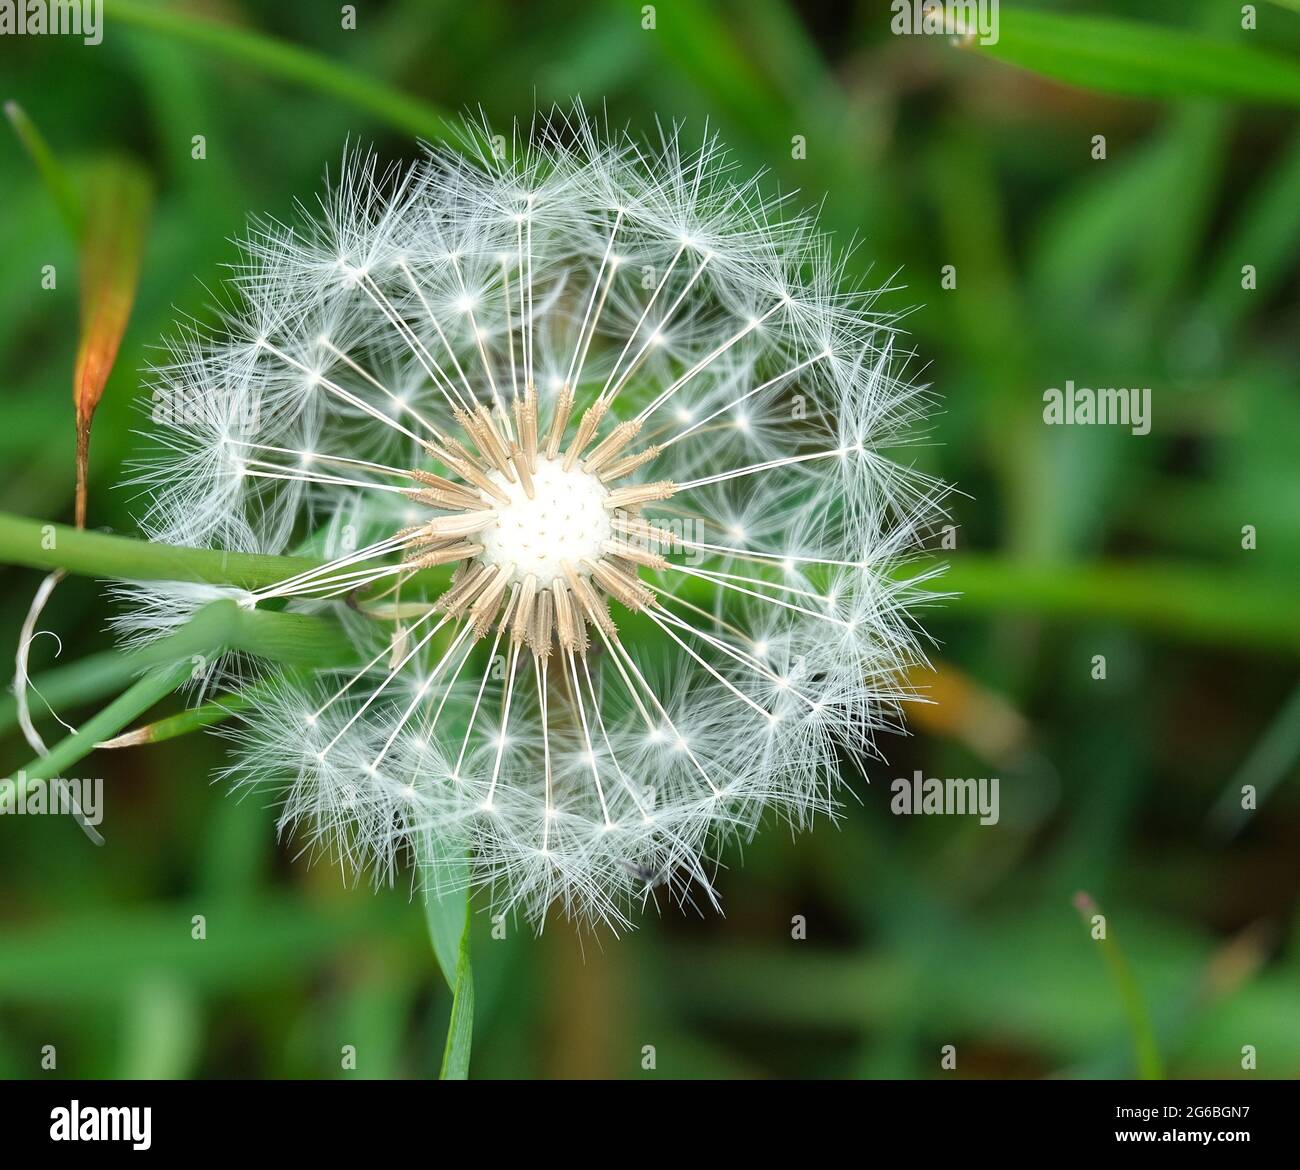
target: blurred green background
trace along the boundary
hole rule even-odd
[[[1250,31],[1227,0],[1002,5],[1000,50],[891,34],[887,0],[664,0],[649,30],[641,3],[361,0],[350,30],[337,3],[200,0],[178,8],[109,2],[102,46],[56,37],[0,38],[0,97],[20,102],[67,165],[110,151],[137,156],[158,187],[137,304],[94,429],[89,525],[132,532],[131,499],[118,483],[135,444],[141,365],[178,311],[203,317],[245,217],[310,199],[349,135],[405,160],[444,113],[482,107],[497,126],[576,96],[638,133],[655,133],[655,117],[718,127],[743,163],[823,204],[825,225],[856,249],[853,271],[903,286],[889,297],[945,406],[917,459],[957,487],[951,585],[966,594],[925,615],[937,639],[934,708],[914,714],[911,738],[893,737],[841,821],[796,840],[777,828],[727,855],[718,883],[727,917],[651,913],[631,938],[582,937],[560,920],[535,939],[522,924],[493,940],[485,913],[474,922],[478,1006],[473,1073],[480,1076],[1011,1077],[1134,1075],[1133,999],[1072,905],[1080,889],[1101,903],[1168,1076],[1300,1076],[1298,567],[1299,563],[1300,83],[1248,65],[1237,48],[1300,60],[1300,5],[1265,0]],[[90,757],[107,786],[106,846],[95,849],[65,817],[0,819],[0,1076],[435,1076],[450,1006],[409,891],[357,889],[275,840],[273,809],[208,784],[222,745],[200,735]],[[0,134],[0,511],[67,521],[73,508],[71,371],[77,339],[76,250],[19,143]],[[917,769],[929,776],[1000,776],[1001,822],[891,816],[888,783]],[[101,584],[68,578],[40,623],[60,636],[33,645],[32,675],[111,648]],[[1070,379],[1087,386],[1152,386],[1153,431],[1043,425],[1042,391]],[[1141,21],[1205,39],[1174,53],[1086,21],[1053,50],[1022,10]],[[9,661],[39,574],[8,568],[0,597],[0,647]],[[164,16],[178,10],[309,51],[290,55],[258,38],[213,41]],[[30,757],[4,701],[3,776]],[[1257,786],[1259,811],[1235,816],[1243,783]],[[68,702],[59,711],[74,724],[96,708]],[[941,1046],[956,1045],[957,1070],[940,1068]],[[41,1072],[41,1046],[53,1044],[58,1068]],[[207,941],[190,939],[195,914],[207,917]],[[1242,1046],[1257,1047],[1258,1070],[1242,1069]],[[343,1045],[357,1048],[356,1072],[341,1069]]]

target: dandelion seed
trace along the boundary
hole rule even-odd
[[[907,611],[925,592],[890,576],[939,512],[944,487],[886,456],[929,409],[925,392],[902,377],[891,318],[874,310],[875,294],[842,287],[842,266],[814,222],[739,174],[713,136],[693,145],[675,128],[653,147],[599,130],[579,109],[539,126],[512,160],[439,148],[409,168],[382,170],[373,156],[349,152],[315,219],[255,226],[233,279],[243,303],[213,340],[184,335],[154,377],[172,400],[202,402],[197,424],[158,429],[158,450],[139,473],[152,501],[143,525],[158,540],[275,553],[318,535],[334,559],[240,600],[337,613],[365,664],[308,682],[262,668],[257,701],[244,713],[230,776],[243,785],[283,776],[283,822],[336,856],[391,880],[407,850],[430,833],[474,854],[473,878],[501,912],[518,908],[539,922],[553,905],[582,921],[626,927],[652,884],[687,902],[708,879],[721,842],[753,832],[767,809],[797,826],[834,811],[839,757],[872,755],[876,730],[898,724],[899,674],[924,658]],[[158,613],[198,601],[176,586],[136,586],[123,627],[139,638],[170,627]]]

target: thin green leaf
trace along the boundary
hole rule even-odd
[[[90,703],[127,685],[139,673],[129,656],[118,651],[106,651],[51,669],[28,679],[30,713],[37,721],[44,716],[46,705],[56,711],[74,703]],[[7,734],[17,723],[18,706],[15,694],[0,695],[0,734]]]
[[[1290,584],[1258,575],[1148,563],[1117,565],[1036,565],[966,553],[952,562],[938,587],[962,595],[951,607],[957,611],[1009,611],[1066,617],[1101,617],[1211,643],[1251,645],[1277,653],[1300,654],[1300,628]],[[174,547],[0,514],[0,562],[48,570],[62,567],[71,573],[129,580],[179,580],[258,588],[320,565],[313,559]],[[254,610],[247,617],[297,619],[310,640],[309,653],[330,653],[332,627],[303,615],[274,615]],[[690,601],[703,586],[690,586],[678,591]],[[265,648],[252,643],[238,648],[261,654]],[[293,647],[285,645],[276,651],[290,654]]]
[[[330,95],[369,112],[392,125],[433,141],[449,138],[449,123],[443,111],[428,103],[411,97],[345,64],[256,31],[196,18],[182,12],[131,0],[114,0],[109,17],[179,41],[187,42],[253,66],[267,74]]]
[[[4,107],[5,113],[19,139],[33,161],[41,178],[54,201],[69,232],[74,239],[81,239],[84,222],[83,208],[70,178],[37,128],[17,101],[7,101]]]
[[[1294,689],[1281,710],[1255,744],[1247,758],[1226,786],[1211,814],[1211,822],[1225,836],[1235,835],[1284,779],[1295,775],[1300,757],[1300,685]],[[1252,790],[1253,799],[1249,809],[1243,807],[1243,794],[1247,788]]]
[[[1267,653],[1300,654],[1300,618],[1296,612],[1293,586],[1256,575],[1151,563],[1043,566],[975,555],[956,557],[938,585],[960,596],[936,612],[968,616],[971,612],[992,611],[1049,616],[1101,618],[1205,642],[1254,647]]]
[[[307,668],[333,666],[352,660],[356,653],[341,628],[331,621],[310,615],[244,608],[229,599],[211,603],[196,613],[187,624],[173,634],[134,653],[131,658],[137,669],[161,665],[183,658],[194,669],[203,669],[206,664],[195,659],[210,660],[224,651],[239,651],[292,666]]]
[[[242,694],[230,694],[213,700],[124,733],[98,745],[102,748],[118,748],[158,743],[198,731],[222,722],[238,711],[246,709],[250,704],[250,699]]]
[[[86,705],[126,686],[149,666],[186,654],[220,650],[210,639],[207,615],[201,611],[186,625],[148,646],[130,652],[112,651],[92,655],[28,679],[28,689],[37,699],[31,703],[31,716],[38,721],[50,710]],[[239,611],[232,622],[240,649],[262,658],[308,669],[351,661],[352,648],[340,628],[325,619],[270,611]],[[194,729],[185,724],[206,725],[221,717],[218,707],[227,713],[238,708],[237,696],[229,696],[176,716],[154,726],[152,742]],[[0,735],[9,732],[17,723],[18,702],[13,694],[0,696]],[[199,622],[202,633],[196,638],[193,622]]]
[[[1288,279],[1300,249],[1300,216],[1295,213],[1300,204],[1300,136],[1295,134],[1266,177],[1249,192],[1241,209],[1235,214],[1210,268],[1204,293],[1207,310],[1220,327],[1230,331],[1257,305]],[[1256,268],[1256,284],[1253,290],[1242,289],[1243,266],[1249,264]]]
[[[1196,265],[1223,176],[1232,112],[1223,106],[1195,103],[1175,110],[1166,133],[1177,161],[1163,188],[1147,188],[1144,202],[1159,210],[1144,228],[1138,256],[1143,290],[1141,302],[1153,315],[1175,303]]]
[[[188,660],[154,668],[73,733],[67,736],[43,756],[32,761],[0,784],[0,809],[8,811],[18,805],[34,782],[63,777],[67,769],[79,763],[102,740],[109,738],[182,684],[192,669]]]
[[[143,671],[149,672],[79,731],[61,741],[45,759],[29,766],[28,772],[70,765],[113,737],[149,706],[132,709],[126,697],[151,695],[147,680],[175,675],[174,691],[197,669],[202,670],[226,650],[238,650],[290,666],[316,668],[351,661],[355,653],[341,629],[330,622],[307,615],[245,610],[230,601],[209,604],[174,634],[130,654],[107,655],[96,661],[90,679],[105,689],[127,681]],[[241,696],[230,696],[161,722],[152,731],[153,739],[168,738],[216,721],[238,706]],[[84,681],[85,676],[73,667],[67,668],[68,685],[53,687],[36,680],[33,690],[53,706],[78,697],[71,687]],[[17,786],[11,781],[0,787],[0,801],[9,801]],[[17,709],[11,700],[0,713],[6,723],[12,722]],[[123,702],[126,712],[119,722],[113,723]],[[58,775],[53,771],[44,771],[43,776]]]
[[[440,1076],[444,1080],[467,1080],[471,1053],[474,1009],[474,985],[470,962],[469,925],[467,917],[459,950],[451,1013]]]
[[[454,995],[440,1075],[442,1079],[465,1079],[468,1075],[473,1030],[474,988],[470,952],[469,858],[462,850],[451,851],[446,844],[429,835],[424,843],[422,860],[428,876],[424,897],[426,922],[433,951],[444,978]]]
[[[970,42],[972,49],[1000,60],[1075,86],[1145,98],[1176,98],[1199,97],[1300,105],[1300,63],[1256,48],[1174,28],[1122,20],[1002,8],[998,42],[986,45]]]
[[[307,615],[244,610],[229,600],[209,604],[176,634],[139,653],[134,659],[136,667],[148,665],[148,671],[99,713],[0,786],[0,805],[7,807],[19,799],[34,780],[57,778],[101,744],[112,739],[129,723],[180,686],[225,650],[238,650],[300,665],[325,665],[349,656],[351,650],[338,628]]]
[[[1130,1029],[1139,1076],[1143,1079],[1164,1079],[1163,1064],[1146,1004],[1125,955],[1114,938],[1111,924],[1103,918],[1104,931],[1099,940],[1105,961],[1121,999]],[[1086,927],[1091,930],[1093,919],[1101,913],[1094,900],[1087,893],[1081,892],[1075,897],[1075,905]]]
[[[1131,261],[1146,233],[1150,220],[1134,213],[1135,207],[1143,207],[1146,192],[1167,187],[1183,164],[1177,153],[1182,144],[1166,133],[1108,162],[1085,181],[1071,183],[1044,215],[1028,259],[1034,289],[1050,303],[1060,307],[1067,328],[1076,312],[1095,312],[1094,305],[1105,296],[1117,270]]]
[[[329,620],[303,614],[283,614],[270,610],[242,610],[220,602],[216,617],[205,608],[168,636],[128,653],[112,649],[35,676],[26,683],[36,700],[30,714],[39,720],[46,705],[57,711],[66,706],[84,705],[124,687],[149,668],[187,656],[220,654],[223,649],[240,650],[290,667],[317,668],[350,662],[355,653],[342,630]],[[13,694],[0,696],[0,736],[17,725],[18,705]],[[206,718],[212,705],[205,705],[174,719]],[[235,705],[234,696],[218,702],[232,709]]]

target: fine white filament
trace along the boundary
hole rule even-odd
[[[355,870],[390,881],[404,855],[473,855],[472,878],[500,912],[521,911],[539,924],[554,903],[577,919],[620,928],[658,890],[679,901],[708,898],[720,842],[753,832],[768,810],[796,826],[836,809],[841,761],[871,756],[875,731],[899,726],[908,670],[925,659],[907,615],[929,573],[904,570],[940,510],[944,487],[889,456],[931,408],[927,393],[901,376],[895,319],[874,310],[878,292],[855,289],[815,221],[736,174],[718,141],[665,130],[653,147],[597,127],[579,111],[545,119],[501,151],[470,131],[463,150],[431,149],[414,166],[389,170],[354,150],[318,205],[293,224],[255,224],[233,277],[237,301],[216,337],[185,328],[155,373],[156,450],[141,468],[150,537],[178,544],[316,556],[321,566],[239,598],[242,604],[337,615],[358,647],[357,666],[310,678],[261,666],[236,733],[235,782],[282,784],[283,823]],[[170,629],[214,594],[210,588],[142,584],[121,624],[138,639]]]

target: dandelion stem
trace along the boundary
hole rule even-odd
[[[168,580],[230,585],[241,589],[273,585],[297,573],[318,567],[314,559],[284,556],[269,556],[171,546],[4,514],[0,512],[0,561],[40,569],[65,568],[69,573],[126,580]]]
[[[1292,587],[1265,575],[1194,569],[1157,563],[1039,565],[988,554],[961,553],[948,566],[943,579],[944,589],[960,596],[946,611],[951,615],[1002,612],[1075,619],[1107,619],[1215,645],[1255,646],[1276,654],[1300,655],[1300,623],[1296,619]],[[73,574],[122,580],[203,582],[252,589],[274,586],[297,574],[318,569],[323,562],[305,557],[239,553],[167,545],[0,513],[0,562],[44,570],[62,568]],[[806,558],[772,553],[771,558],[801,561]],[[915,574],[916,563],[903,566],[901,574]]]

